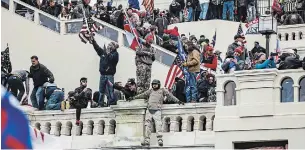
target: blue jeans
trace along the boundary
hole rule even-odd
[[[59,91],[55,90],[51,95],[49,99],[47,100],[46,105],[46,110],[60,110],[61,106],[61,102],[63,101],[64,97],[64,93],[62,91],[58,90]]]
[[[202,19],[206,19],[206,15],[208,10],[209,4],[210,3],[202,3],[201,5],[200,3],[201,10],[199,18]]]
[[[223,17],[222,15],[223,20],[226,20],[227,18],[227,11],[229,11],[229,20],[233,20],[233,13],[234,5],[234,1],[226,1],[228,2],[224,2],[223,7],[223,15],[222,13]]]
[[[198,95],[197,86],[196,79],[197,73],[195,73],[189,72],[190,76],[189,81],[189,85],[186,86],[186,101],[189,102],[193,101],[197,101],[197,93]]]
[[[193,9],[194,8],[190,7],[188,9],[188,19],[189,23],[191,21],[193,21]]]
[[[98,102],[100,106],[104,106],[104,95],[106,95],[108,100],[107,105],[109,106],[111,104],[115,104],[116,102],[116,100],[114,96],[114,91],[113,87],[114,81],[114,76],[112,75],[102,75],[100,76],[99,93],[100,93],[99,100]]]
[[[41,86],[37,87],[34,87],[31,94],[30,98],[31,98],[32,105],[34,108],[38,108],[39,110],[43,110],[44,108],[44,96],[43,92],[44,94],[43,87]]]

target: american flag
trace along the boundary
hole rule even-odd
[[[180,56],[177,56],[169,70],[166,78],[165,85],[166,88],[171,89],[175,81],[175,79],[176,77],[181,78],[185,77],[184,76],[183,72],[180,67],[182,63],[182,62],[179,57]]]
[[[213,47],[215,47],[216,41],[216,30],[215,28],[215,33],[213,37],[211,45],[212,43]]]
[[[180,38],[178,41],[178,54],[173,63],[172,66],[171,66],[166,78],[165,85],[166,88],[171,89],[173,84],[174,84],[175,80],[176,77],[181,78],[183,78],[184,77],[186,81],[186,85],[188,84],[189,78],[189,74],[186,67],[182,67],[182,63],[186,61],[186,57],[187,57],[185,52],[184,52],[182,44]]]
[[[83,21],[83,25],[79,33],[79,36],[82,42],[86,44],[89,41],[90,35],[89,36],[90,33],[94,35],[94,33],[104,28],[102,27],[104,26],[100,26],[96,25],[95,21],[90,17],[87,19],[87,21],[89,28],[88,30],[88,28],[84,17]],[[90,32],[89,30],[90,28]]]
[[[142,5],[146,8],[146,12],[147,10],[151,15],[153,13],[154,5],[154,0],[143,0]]]

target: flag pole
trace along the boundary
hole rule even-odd
[[[82,7],[83,16],[85,21],[85,23],[89,32],[89,35],[91,33],[88,23],[84,9],[84,4]],[[89,11],[89,13],[90,13],[90,12]]]

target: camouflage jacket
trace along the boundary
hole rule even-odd
[[[153,110],[160,110],[162,107],[164,99],[165,101],[165,96],[167,101],[172,101],[176,103],[180,102],[179,101],[176,97],[172,95],[169,91],[163,88],[156,90],[150,89],[139,95],[135,96],[135,99],[145,99],[146,102],[148,102],[148,109]]]
[[[152,47],[148,47],[144,45],[143,44],[142,48],[139,48],[139,46],[136,50],[136,59],[135,57],[136,63],[139,62],[143,63],[147,65],[152,65],[152,64],[155,59],[155,55]]]

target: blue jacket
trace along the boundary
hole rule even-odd
[[[128,0],[129,7],[134,8],[140,10],[139,0]]]
[[[100,57],[100,61],[99,70],[101,75],[114,75],[116,72],[116,67],[119,60],[119,55],[117,51],[115,50],[114,50],[107,54],[105,50],[100,47],[96,42],[97,41],[93,40],[93,46],[97,53]]]
[[[261,64],[257,64],[255,65],[255,69],[261,69],[272,68],[276,68],[276,65],[274,61],[272,60],[266,59],[268,60],[266,60]]]

